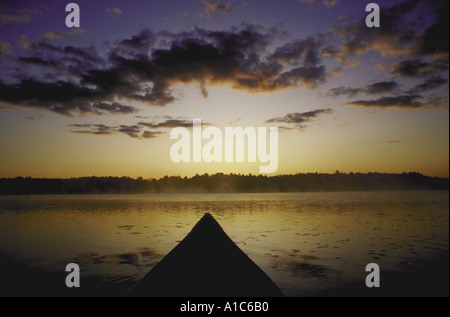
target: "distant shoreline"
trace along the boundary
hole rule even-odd
[[[343,191],[381,191],[404,190],[449,190],[449,178],[430,177],[414,172],[397,174],[379,173],[337,173],[331,174],[309,173],[301,174],[270,176],[261,175],[223,174],[224,173],[196,175],[190,178],[177,176],[168,176],[158,179],[150,179],[123,177],[100,177],[58,178],[34,178],[28,177],[0,178],[0,195],[58,194],[128,194],[151,193],[266,193],[289,192],[320,192]]]

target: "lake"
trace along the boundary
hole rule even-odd
[[[105,289],[114,289],[119,292],[129,290],[161,259],[182,240],[204,213],[211,213],[234,242],[273,279],[286,296],[303,296],[344,295],[356,285],[372,291],[365,286],[365,268],[368,263],[377,263],[381,271],[382,290],[392,287],[392,295],[416,295],[409,285],[417,285],[411,278],[417,278],[421,281],[429,281],[428,274],[443,283],[437,294],[446,290],[448,297],[449,191],[370,191],[363,192],[272,193],[256,194],[173,194],[107,195],[54,195],[0,196],[0,266],[3,278],[2,295],[39,295],[39,289],[52,288],[52,283],[46,283],[46,277],[57,276],[58,283],[64,284],[66,263],[76,262],[81,268],[81,289],[92,287],[93,294],[100,296]],[[426,286],[418,285],[418,295]],[[40,278],[41,287],[32,277]],[[447,274],[446,281],[439,277]],[[14,290],[8,282],[17,286]],[[31,279],[34,285],[26,284]]]

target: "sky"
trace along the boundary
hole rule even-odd
[[[26,176],[60,178],[90,176],[123,176],[150,178],[176,175],[185,176],[208,173],[259,173],[260,162],[172,162],[169,152],[176,141],[169,137],[174,127],[186,127],[192,132],[193,119],[201,119],[204,127],[213,126],[225,131],[225,127],[278,127],[278,169],[269,175],[301,173],[368,172],[398,173],[414,171],[430,176],[449,177],[449,86],[448,1],[376,1],[380,8],[380,27],[366,27],[366,1],[326,0],[236,0],[150,1],[146,0],[76,1],[80,9],[80,26],[69,28],[66,23],[68,1],[2,0],[0,6],[0,177]]]

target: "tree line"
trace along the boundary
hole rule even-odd
[[[397,174],[377,173],[341,173],[337,171],[333,174],[315,173],[309,173],[273,176],[245,174],[222,174],[224,173],[196,175],[192,177],[168,176],[157,179],[149,179],[125,177],[102,177],[56,178],[34,178],[28,177],[0,178],[0,195],[32,194],[82,194],[169,193],[229,193],[282,192],[333,191],[399,190],[438,189],[449,189],[449,178],[430,177],[414,172]]]

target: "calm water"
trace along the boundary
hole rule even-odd
[[[320,193],[146,195],[18,196],[0,196],[0,253],[25,265],[50,271],[63,271],[66,263],[75,262],[81,266],[81,281],[86,277],[96,277],[105,283],[132,286],[138,281],[187,234],[205,212],[210,212],[239,247],[273,279],[287,296],[313,295],[321,291],[356,282],[364,283],[366,263],[378,263],[382,271],[402,272],[414,268],[418,264],[448,252],[449,242],[449,191],[401,191],[395,192],[342,192]]]

